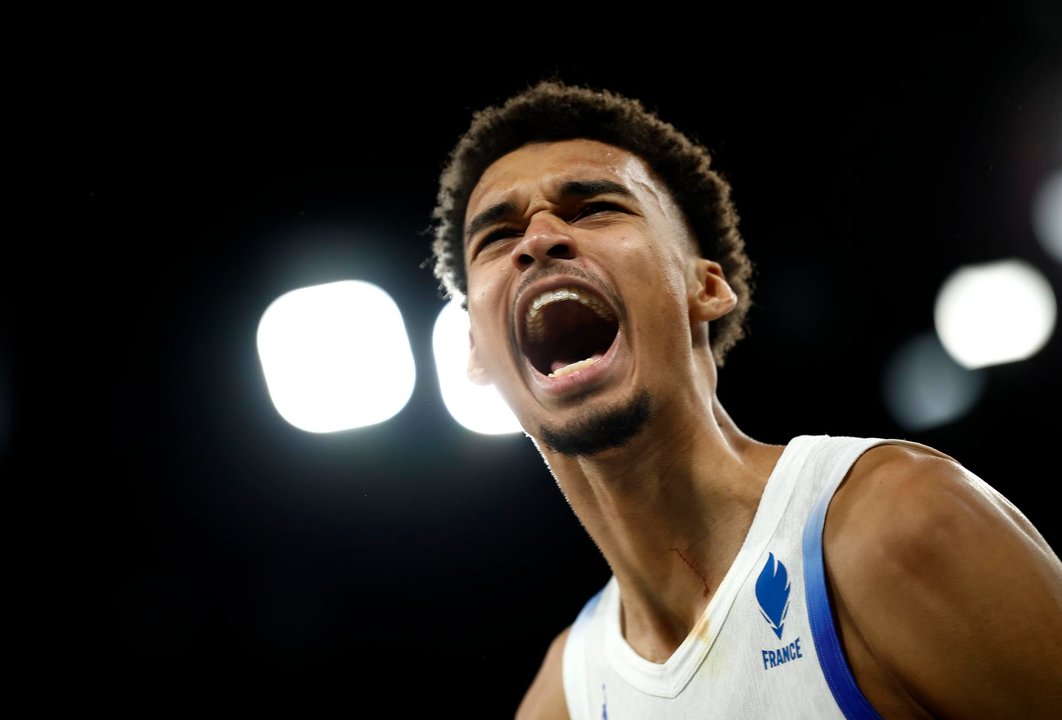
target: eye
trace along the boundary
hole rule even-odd
[[[582,207],[572,219],[572,223],[589,216],[598,214],[609,211],[621,211],[624,209],[619,205],[609,201],[596,201],[588,203]]]
[[[521,233],[518,229],[510,227],[499,227],[484,233],[476,246],[474,256],[488,247],[487,246],[498,241],[517,236]]]

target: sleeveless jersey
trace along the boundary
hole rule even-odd
[[[734,561],[694,629],[665,663],[654,663],[639,656],[621,635],[619,589],[614,576],[582,609],[572,627],[563,655],[563,687],[572,720],[691,719],[761,720],[769,718],[823,720],[879,717],[854,682],[836,633],[828,599],[822,551],[822,533],[827,507],[841,481],[861,454],[874,445],[896,441],[878,438],[797,436],[786,445],[767,483],[751,527]]]

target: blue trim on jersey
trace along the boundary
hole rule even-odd
[[[833,494],[821,498],[813,510],[804,529],[803,540],[803,559],[809,620],[821,668],[837,704],[848,720],[881,720],[879,715],[863,695],[852,676],[839,641],[833,621],[827,590],[822,545],[822,536],[827,509]]]

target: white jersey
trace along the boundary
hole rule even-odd
[[[563,682],[569,713],[573,720],[755,719],[822,720],[879,717],[857,687],[840,646],[828,601],[822,550],[822,530],[829,501],[854,462],[867,449],[888,439],[799,435],[786,446],[767,483],[748,534],[733,563],[694,629],[664,664],[643,659],[628,645],[620,630],[620,592],[614,577],[585,605],[573,625],[563,655]]]

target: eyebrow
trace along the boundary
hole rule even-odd
[[[573,180],[564,183],[560,189],[560,197],[567,200],[576,199],[583,199],[600,195],[611,194],[627,197],[633,197],[633,193],[621,184],[607,180]],[[503,217],[516,212],[516,206],[514,202],[504,201],[489,207],[474,217],[467,227],[465,233],[466,242],[482,229]]]

